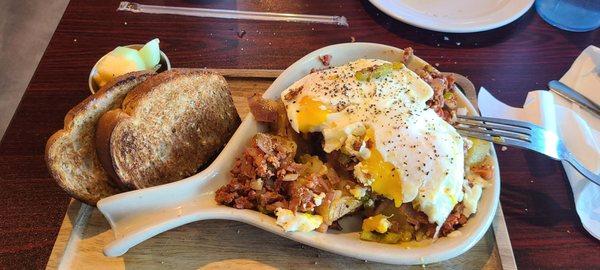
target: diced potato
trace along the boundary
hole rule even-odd
[[[381,242],[383,238],[383,235],[369,231],[361,231],[360,235],[360,239],[367,241],[377,242]]]
[[[399,234],[400,236],[400,241],[404,242],[408,242],[412,240],[413,240],[413,232],[409,230],[405,230],[407,231],[403,231]]]
[[[299,158],[301,162],[306,165],[303,174],[306,175],[313,173],[320,175],[324,174],[327,172],[327,168],[319,158],[320,157],[307,155],[303,155]]]
[[[338,190],[334,190],[335,193],[331,202],[325,202],[316,209],[316,212],[323,217],[323,221],[327,224],[330,225],[335,221],[345,215],[354,211],[362,205],[362,202],[356,199],[352,196],[342,195],[342,192]]]
[[[328,217],[331,222],[335,221],[349,213],[354,212],[358,208],[359,208],[362,203],[358,200],[353,197],[349,196],[345,196],[333,201],[331,205]]]
[[[473,138],[469,138],[473,143],[472,147],[468,149],[465,159],[465,163],[468,167],[479,163],[483,161],[490,152],[491,147],[491,143],[481,140]]]
[[[361,231],[360,236],[361,240],[391,244],[396,244],[400,242],[408,242],[412,240],[412,235],[409,231],[408,234],[403,233],[405,232],[397,233],[388,232],[384,234],[368,231]]]
[[[415,239],[416,241],[420,241],[424,239],[425,237],[425,232],[422,230],[417,230],[415,233]]]
[[[470,173],[466,175],[470,182],[472,182],[479,180],[469,175],[473,174],[476,175],[482,179],[489,180],[493,179],[494,171],[494,167],[493,162],[490,156],[488,154],[483,160],[476,164],[470,166]]]
[[[389,232],[388,232],[386,233],[385,233],[383,238],[381,242],[389,244],[395,244],[401,241],[402,239],[402,238],[401,234]]]

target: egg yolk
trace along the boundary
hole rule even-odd
[[[371,185],[373,192],[380,194],[388,198],[394,200],[395,207],[400,207],[403,201],[401,181],[400,174],[393,164],[386,162],[380,152],[375,148],[375,137],[373,129],[367,129],[365,137],[365,141],[372,141],[369,148],[371,152],[369,158],[361,162],[373,180]]]
[[[299,102],[299,110],[297,114],[298,127],[300,132],[310,132],[314,128],[320,125],[326,121],[328,115],[331,111],[326,107],[324,103],[315,100],[305,95]]]
[[[387,232],[387,231],[391,225],[391,223],[387,218],[387,217],[381,214],[377,214],[379,215],[373,216],[363,220],[362,229],[363,231],[372,232],[370,231],[375,231],[379,233],[383,233]]]

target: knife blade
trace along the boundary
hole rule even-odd
[[[556,80],[554,80],[547,83],[551,91],[579,105],[583,108],[586,109],[600,118],[600,105],[597,104],[581,94],[563,83]]]

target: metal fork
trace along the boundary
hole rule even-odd
[[[457,121],[455,126],[459,133],[463,136],[476,138],[502,145],[518,147],[535,151],[550,157],[556,160],[562,160],[566,161],[570,164],[589,180],[600,186],[600,175],[594,173],[584,167],[571,152],[567,150],[561,139],[553,132],[531,123],[520,121],[485,117],[473,116],[457,116]]]

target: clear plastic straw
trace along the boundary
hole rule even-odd
[[[343,16],[306,15],[301,14],[278,13],[245,11],[216,9],[196,8],[174,7],[167,6],[147,5],[124,1],[119,4],[118,11],[128,11],[136,13],[165,14],[182,15],[188,16],[233,19],[243,19],[254,20],[277,21],[315,23],[331,24],[348,27],[347,19]]]

